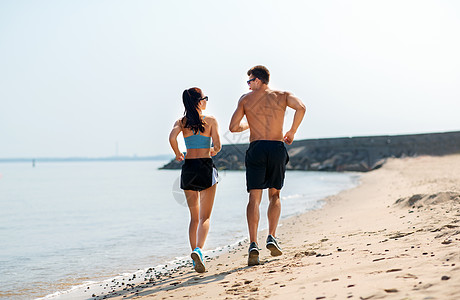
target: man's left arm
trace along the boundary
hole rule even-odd
[[[287,93],[287,106],[295,110],[295,112],[291,128],[290,129],[284,136],[284,140],[286,144],[290,145],[293,142],[295,134],[302,121],[306,111],[306,107],[300,99],[288,92]]]
[[[248,123],[242,120],[245,114],[244,110],[243,101],[243,97],[245,96],[242,96],[239,101],[236,109],[232,117],[230,122],[229,129],[232,132],[241,132],[246,130],[250,128],[249,127]]]

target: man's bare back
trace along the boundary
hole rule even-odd
[[[250,141],[263,140],[270,140],[283,141],[283,129],[284,117],[286,109],[287,97],[287,93],[268,89],[267,90],[257,91],[253,91],[243,96],[240,101],[242,102],[244,113],[246,116],[250,131]]]
[[[242,96],[239,101],[236,109],[232,117],[229,128],[231,132],[241,132],[250,128],[250,141],[263,140],[283,141],[290,145],[293,142],[296,131],[301,122],[305,112],[305,106],[300,100],[289,92],[275,91],[270,89],[264,84],[260,84],[261,88],[255,88],[249,93]],[[295,110],[295,114],[292,124],[291,129],[283,135],[283,126],[286,107],[289,107]],[[246,115],[247,123],[242,120]],[[260,82],[250,84],[255,85]]]

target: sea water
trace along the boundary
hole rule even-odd
[[[179,187],[180,170],[158,170],[166,161],[132,161],[128,162],[46,162],[33,164],[19,163],[0,163],[0,299],[30,299],[42,297],[55,298],[78,285],[110,279],[118,275],[156,266],[171,260],[189,255],[188,230],[189,214],[182,191]],[[248,195],[245,188],[245,171],[220,171],[218,187],[211,219],[211,227],[204,250],[209,250],[232,244],[247,237],[246,208]],[[288,171],[282,193],[282,210],[281,219],[320,207],[324,198],[357,185],[359,176],[352,173],[339,173]],[[269,201],[265,192],[261,206],[260,230],[267,227],[266,212]]]

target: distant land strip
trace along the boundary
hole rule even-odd
[[[41,157],[33,158],[0,158],[0,162],[24,162],[31,163],[36,162],[34,163],[43,162],[84,162],[107,161],[162,161],[160,160],[166,161],[170,160],[174,155],[158,155],[156,156],[122,156],[100,157],[71,157],[63,158],[51,157],[45,158]]]
[[[437,156],[460,153],[460,131],[448,132],[402,135],[394,135],[351,137],[315,139],[307,139],[295,141],[292,145],[286,145],[290,159],[287,165],[287,170],[324,171],[348,171],[367,172],[381,167],[385,162],[387,158],[393,157],[398,158],[425,155]],[[245,154],[249,144],[231,144],[222,146],[222,151],[214,157],[214,162],[217,168],[223,170],[244,170]],[[181,168],[182,163],[172,160],[160,169],[177,169]]]

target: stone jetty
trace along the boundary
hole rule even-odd
[[[287,146],[290,159],[287,168],[291,170],[320,171],[348,171],[367,172],[381,167],[385,162],[387,158],[394,157],[398,158],[425,155],[439,156],[449,154],[460,153],[460,131],[450,132],[403,135],[368,136],[358,137],[349,137],[299,140]],[[248,144],[227,144],[222,147],[222,151],[214,157],[214,162],[218,169],[235,170],[245,170],[244,159]],[[182,163],[174,160],[165,165],[161,169],[177,169],[181,168]]]

